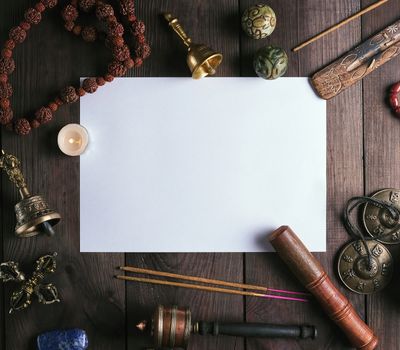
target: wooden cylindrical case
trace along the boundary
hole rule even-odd
[[[378,339],[364,321],[359,316],[349,301],[334,285],[317,259],[312,255],[293,231],[287,226],[281,226],[270,235],[269,239],[272,245],[282,259],[300,281],[314,296],[328,315],[343,331],[347,336],[353,346],[362,350],[372,350],[376,348],[378,343]]]

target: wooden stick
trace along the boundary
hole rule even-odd
[[[364,14],[373,10],[379,7],[385,3],[389,1],[390,0],[380,0],[357,13],[351,16],[335,25],[315,36],[296,47],[291,50],[294,52],[296,52],[303,48],[307,46],[311,43],[338,29],[344,25],[352,21],[353,20],[358,18]]]
[[[173,286],[182,288],[199,290],[219,293],[239,295],[244,296],[248,296],[264,298],[267,298],[296,301],[307,302],[309,301],[307,299],[281,296],[265,294],[245,291],[236,290],[224,288],[215,287],[198,285],[186,283],[175,282],[163,280],[152,279],[118,275],[116,278],[122,280],[153,284]]]
[[[257,290],[265,292],[269,291],[287,294],[306,295],[310,295],[309,293],[297,292],[268,288],[264,286],[255,285],[238,283],[206,278],[185,275],[166,272],[153,270],[134,267],[126,266],[120,268],[120,270],[142,274],[145,274],[159,276],[178,279],[196,282],[208,284],[213,284],[223,286],[245,289]]]

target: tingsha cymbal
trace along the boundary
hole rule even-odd
[[[338,263],[338,274],[345,286],[354,292],[361,294],[369,294],[377,292],[381,290],[390,282],[393,271],[393,259],[388,249],[382,244],[374,240],[366,241],[371,253],[371,262],[369,263],[367,252],[363,242],[359,240],[350,243],[343,248],[339,256]]]
[[[366,204],[363,211],[363,223],[370,236],[385,244],[396,244],[400,243],[400,220],[397,220],[392,217],[387,209],[377,207],[372,204]],[[400,189],[385,189],[375,193],[372,198],[384,201],[391,205],[400,211]]]

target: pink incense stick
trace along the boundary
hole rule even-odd
[[[289,291],[285,290],[276,289],[268,288],[268,291],[276,292],[278,293],[289,294],[298,295],[311,296],[311,294],[310,293],[302,292]]]
[[[294,301],[305,302],[309,302],[309,300],[301,298],[289,297],[274,295],[265,294],[264,297],[267,298],[276,299],[285,300]]]

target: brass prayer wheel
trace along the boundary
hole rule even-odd
[[[165,347],[170,348],[181,348],[186,349],[188,344],[191,332],[191,310],[175,306],[168,308],[162,306],[158,306],[153,317],[153,327],[154,343],[157,349]]]
[[[60,221],[61,217],[55,210],[51,209],[45,199],[40,195],[32,196],[29,191],[20,167],[21,167],[20,161],[14,156],[5,153],[2,149],[0,159],[0,169],[3,169],[7,174],[10,180],[18,189],[21,197],[21,201],[15,205],[16,222],[15,233],[18,237],[31,237],[43,232],[44,232],[51,236],[55,234],[53,227]]]
[[[151,330],[154,341],[154,349],[187,349],[191,334],[208,335],[216,336],[221,335],[226,335],[246,337],[256,337],[265,338],[269,337],[284,338],[299,338],[304,339],[308,338],[315,339],[317,335],[316,327],[307,325],[294,326],[290,325],[275,325],[259,323],[228,323],[200,321],[192,323],[192,317],[190,309],[186,308],[181,308],[177,306],[167,307],[159,305],[155,311],[152,320],[152,325]],[[147,322],[143,321],[136,326],[139,330],[144,331],[147,326]]]
[[[379,207],[369,203],[364,206],[364,208],[362,217],[365,228],[369,235],[373,237],[380,242],[387,244],[396,244],[400,243],[400,217],[396,219],[391,215],[387,209]],[[391,188],[381,190],[372,195],[372,198],[386,202],[395,208],[400,211],[400,190]]]
[[[203,44],[198,44],[192,43],[191,38],[187,36],[187,35],[180,24],[177,18],[173,17],[170,13],[165,13],[164,18],[168,21],[169,25],[177,34],[181,38],[183,42],[188,48],[187,63],[192,74],[192,78],[199,79],[208,75],[213,75],[216,73],[216,69],[220,64],[222,62],[223,56],[222,54],[215,51]]]

